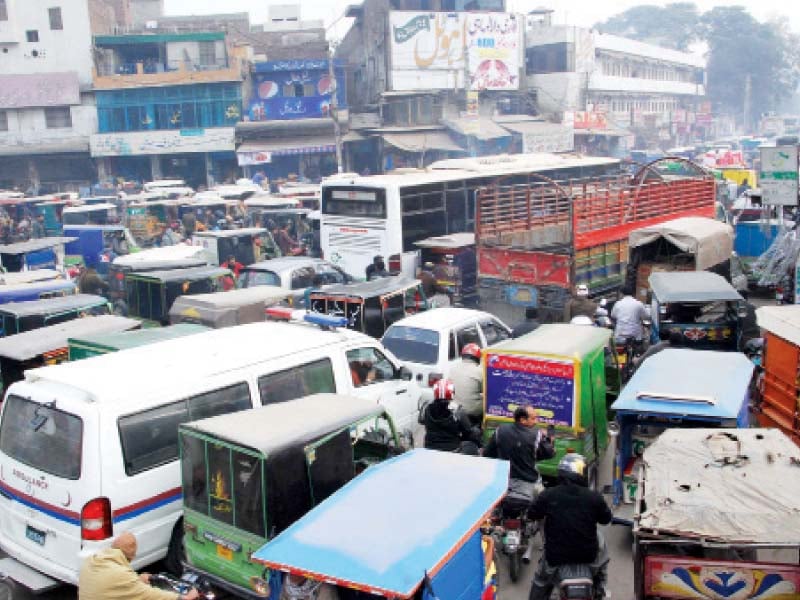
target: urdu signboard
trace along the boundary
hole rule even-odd
[[[762,200],[764,204],[773,205],[794,206],[798,204],[798,146],[793,146],[760,147],[761,157],[761,170],[759,174],[759,186],[762,192]]]

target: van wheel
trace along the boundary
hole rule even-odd
[[[173,529],[168,548],[167,554],[164,560],[164,565],[169,573],[177,577],[183,576],[183,563],[186,557],[183,539],[183,520],[181,517],[176,524]]]

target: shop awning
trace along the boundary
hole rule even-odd
[[[384,142],[400,150],[413,153],[421,153],[427,151],[431,151],[466,152],[463,148],[455,143],[445,131],[418,131],[417,132],[395,133],[383,133],[382,136]]]
[[[461,135],[474,137],[479,140],[484,141],[501,138],[511,137],[511,133],[490,119],[486,118],[477,118],[461,117],[463,118],[445,120],[444,124],[450,129]]]
[[[627,130],[621,129],[574,129],[574,135],[579,136],[589,136],[612,137],[622,137],[633,136],[633,133]]]
[[[525,135],[547,135],[564,129],[565,125],[536,120],[518,120],[520,121],[507,122],[499,121],[497,124],[510,132]]]
[[[243,142],[236,150],[239,166],[270,163],[275,156],[328,153],[335,153],[335,138],[331,135],[319,136],[293,137],[279,137]]]

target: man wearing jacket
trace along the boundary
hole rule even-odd
[[[79,574],[78,593],[79,600],[196,600],[199,596],[197,590],[193,589],[183,596],[149,586],[149,574],[145,573],[137,575],[130,563],[137,553],[137,541],[133,534],[126,532],[115,538],[111,546],[86,559]]]

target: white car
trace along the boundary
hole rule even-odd
[[[383,335],[382,342],[412,373],[417,382],[422,386],[430,385],[437,379],[447,376],[450,366],[460,360],[461,351],[466,344],[475,343],[483,348],[511,337],[511,329],[496,317],[486,312],[471,309],[450,307],[452,308],[437,308],[404,318],[392,324]]]

